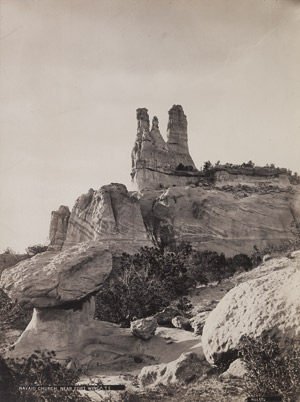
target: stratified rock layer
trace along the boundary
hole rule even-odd
[[[128,193],[125,185],[113,183],[102,187],[97,191],[90,189],[88,193],[80,196],[73,207],[69,222],[64,248],[66,248],[77,243],[89,241],[104,240],[108,241],[113,240],[124,241],[136,243],[141,246],[150,244],[141,215],[140,206],[137,200]]]
[[[290,258],[285,257],[271,260],[251,272],[251,277],[256,276],[257,278],[242,283],[228,292],[208,317],[204,326],[202,339],[205,356],[210,363],[215,364],[221,361],[236,350],[239,342],[244,335],[254,338],[267,335],[279,342],[281,346],[287,350],[291,343],[299,339],[300,331],[300,251],[292,253]]]
[[[193,182],[198,180],[197,176],[198,172],[189,153],[187,138],[187,120],[182,108],[180,105],[174,105],[169,112],[169,118],[167,136],[167,141],[164,140],[160,132],[157,117],[153,118],[151,130],[148,113],[146,108],[137,109],[137,118],[138,124],[136,141],[132,153],[132,174],[133,182],[138,190],[145,188],[164,188],[173,185],[185,185],[189,182]]]
[[[139,197],[143,218],[148,231],[152,233],[155,239],[165,245],[178,244],[183,241],[188,241],[196,248],[200,250],[213,250],[219,252],[223,252],[228,256],[240,253],[252,254],[254,245],[262,250],[271,245],[278,247],[295,241],[295,234],[294,230],[300,220],[300,192],[298,188],[287,188],[283,191],[272,191],[264,193],[255,192],[241,196],[214,188],[207,189],[203,187],[185,186],[187,187],[172,187],[166,190],[145,190],[139,193]]]

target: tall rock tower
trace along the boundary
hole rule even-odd
[[[138,123],[136,141],[132,153],[132,172],[131,174],[134,185],[139,190],[147,188],[163,188],[175,185],[184,185],[188,182],[197,181],[198,172],[188,150],[187,129],[187,120],[181,105],[174,105],[169,112],[169,119],[167,131],[167,141],[164,140],[160,132],[158,118],[155,116],[152,121],[152,125],[151,130],[148,110],[144,108],[137,109],[137,121]]]

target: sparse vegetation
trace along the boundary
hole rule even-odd
[[[28,358],[16,358],[16,359],[0,357],[0,367],[1,371],[0,386],[0,390],[6,401],[17,402],[72,402],[87,402],[91,400],[88,396],[83,396],[76,390],[55,389],[53,386],[63,386],[70,385],[74,386],[79,379],[80,372],[66,367],[55,360],[55,352],[42,352],[38,350]],[[53,387],[49,389],[29,390],[24,387],[29,387],[27,386]]]
[[[187,312],[191,308],[188,300],[184,299],[189,289],[193,288],[198,284],[206,285],[210,282],[218,281],[231,276],[239,270],[250,270],[253,266],[251,258],[242,253],[232,258],[226,258],[224,254],[210,251],[198,251],[193,249],[189,243],[183,243],[172,251],[167,251],[156,248],[143,247],[136,255],[123,254],[120,263],[120,268],[112,274],[106,287],[99,292],[96,298],[96,312],[95,317],[102,320],[118,323],[146,317],[154,314],[170,304],[175,299],[181,299],[182,309]]]
[[[262,397],[281,396],[284,402],[295,402],[300,394],[300,344],[291,345],[291,350],[281,350],[277,342],[267,339],[263,339],[255,340],[245,336],[240,342],[239,351],[240,356],[245,363],[248,371],[244,385],[244,388],[248,395],[256,397]]]

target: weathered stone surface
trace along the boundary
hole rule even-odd
[[[203,357],[201,357],[195,353],[187,352],[189,353],[184,353],[176,360],[166,364],[162,364],[147,366],[143,367],[138,377],[143,386],[155,386],[159,384],[167,385],[176,383],[181,384],[189,383],[204,375],[208,371],[211,369]]]
[[[210,311],[207,311],[199,313],[198,314],[190,319],[189,322],[194,331],[195,334],[198,335],[202,335],[204,325],[210,313]]]
[[[154,317],[156,318],[158,325],[167,325],[172,324],[172,319],[177,316],[181,315],[180,311],[176,308],[172,306],[168,306],[160,312],[156,313]]]
[[[188,330],[191,328],[189,321],[189,319],[185,317],[181,316],[177,316],[172,319],[172,323],[174,327],[183,329]]]
[[[150,339],[155,333],[157,326],[157,322],[156,318],[152,317],[136,320],[131,322],[130,328],[133,335],[139,338],[146,340]]]
[[[140,246],[150,245],[151,243],[147,236],[146,230],[142,219],[139,202],[135,197],[130,195],[124,185],[115,183],[101,187],[98,191],[90,189],[88,193],[80,196],[77,200],[73,208],[69,221],[66,239],[64,245],[64,249],[79,242],[104,240],[108,241],[113,240],[132,242]]]
[[[157,116],[153,118],[151,130],[147,108],[137,109],[137,118],[138,124],[136,141],[132,153],[132,177],[137,189],[150,188],[164,188],[173,185],[186,185],[189,181],[193,182],[198,180],[197,176],[198,172],[189,153],[187,138],[187,120],[182,108],[180,105],[174,105],[169,112],[169,119],[167,133],[167,141],[164,140],[160,132]]]
[[[68,207],[62,205],[57,211],[53,211],[51,215],[50,229],[49,236],[50,242],[49,249],[54,250],[60,250],[62,247],[66,238],[68,226],[70,215],[70,211]]]
[[[154,191],[155,200],[151,196],[154,190],[142,191],[139,195],[139,199],[146,226],[151,229],[155,240],[168,245],[188,241],[196,248],[200,250],[213,250],[219,252],[223,252],[228,256],[240,253],[252,254],[254,245],[261,250],[270,245],[277,247],[295,241],[295,236],[292,229],[300,220],[300,189],[295,187],[293,192],[282,192],[274,194],[254,194],[250,196],[241,198],[237,197],[231,192],[226,192],[215,189],[206,189],[198,187],[185,186],[187,187],[172,187],[162,192]]]
[[[241,378],[242,378],[247,374],[247,370],[244,362],[240,359],[237,359],[231,363],[227,371],[220,375],[221,380],[222,379]]]
[[[300,332],[300,251],[292,253],[290,258],[286,257],[270,260],[263,264],[263,269],[260,274],[261,266],[251,272],[252,277],[257,273],[257,278],[245,282],[230,290],[210,314],[204,326],[202,339],[203,345],[203,350],[208,361],[213,364],[235,351],[240,340],[243,335],[255,338],[268,335],[279,342],[281,346],[287,349],[293,340],[299,339]]]
[[[27,260],[21,262],[15,266],[7,269],[2,273],[0,285],[3,289],[13,300],[17,300],[27,307],[40,307],[57,306],[72,301],[82,299],[99,289],[112,270],[112,256],[113,252],[110,246],[96,243],[81,243],[67,250],[60,252],[54,252],[48,251],[37,255]]]

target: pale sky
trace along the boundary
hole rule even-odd
[[[181,104],[187,116],[190,152],[198,169],[206,160],[236,163],[248,162],[251,158],[258,166],[271,163],[300,172],[300,1],[293,0],[45,0],[0,0],[0,206],[0,253],[8,246],[20,252],[30,245],[47,242],[51,212],[63,204],[72,208],[77,197],[91,188],[97,189],[112,182],[125,183],[130,190],[131,151],[136,135],[136,108],[147,107],[151,118],[155,115],[159,118],[161,133],[165,135],[169,108],[174,104]]]

